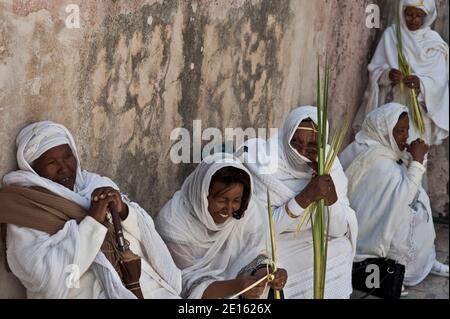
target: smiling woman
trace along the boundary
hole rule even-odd
[[[232,217],[236,219],[240,219],[243,217],[248,205],[250,197],[250,179],[247,173],[234,167],[227,167],[220,170],[213,175],[210,185],[208,199],[208,210],[216,223],[219,224],[223,224],[228,218]]]
[[[210,157],[205,158],[185,181],[182,187],[162,209],[156,220],[156,227],[167,244],[178,267],[182,269],[183,283],[182,297],[196,299],[200,298],[207,299],[230,298],[256,283],[268,273],[269,264],[265,244],[267,238],[261,228],[263,223],[251,200],[252,184],[250,174],[245,167],[230,154],[218,153]],[[242,294],[243,298],[249,299],[264,298],[268,292],[267,285],[277,290],[283,289],[288,276],[284,269],[279,268],[271,282],[264,281]]]
[[[128,200],[120,191],[117,185],[108,178],[81,169],[74,138],[64,126],[48,121],[31,124],[22,129],[17,138],[17,159],[19,170],[11,172],[3,178],[3,187],[0,191],[0,223],[7,223],[7,260],[12,271],[26,287],[28,298],[177,298],[181,289],[181,273],[172,260],[168,250],[154,228],[152,219],[139,205]],[[117,234],[108,217],[108,208],[111,203],[115,204],[127,243],[138,258],[141,268],[136,273],[141,290],[137,289],[136,282],[127,280],[128,269],[121,266],[127,261],[117,247]]]
[[[71,190],[73,190],[76,177],[77,162],[69,145],[67,144],[63,144],[52,148],[47,151],[32,163],[32,168],[42,177],[49,179],[66,187]]]

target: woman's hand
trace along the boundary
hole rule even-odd
[[[413,75],[411,75],[407,77],[403,80],[404,85],[411,89],[416,89],[414,90],[420,91],[420,80],[417,76]]]
[[[389,73],[389,78],[392,83],[392,84],[396,85],[402,82],[403,80],[403,75],[401,71],[393,68]]]
[[[118,213],[121,219],[125,220],[128,215],[128,207],[122,200],[120,192],[111,187],[102,187],[94,190],[91,196],[91,208],[95,203],[99,203],[105,200],[106,204],[106,209],[110,202],[114,202]]]
[[[288,277],[287,271],[286,270],[282,268],[278,268],[276,273],[273,275],[275,276],[274,280],[268,282],[269,286],[275,290],[282,290],[284,287],[287,281]]]
[[[330,206],[337,202],[338,198],[335,187],[334,183],[330,175],[325,175],[323,176],[317,176],[313,177],[309,183],[304,189],[296,198],[297,202],[299,203],[302,208],[306,208],[312,203],[324,199],[327,205]]]
[[[88,212],[88,216],[92,217],[100,223],[103,224],[105,220],[106,216],[107,208],[109,203],[108,198],[106,199],[100,199],[96,201],[91,201],[91,204]]]
[[[271,281],[267,281],[269,286],[274,289],[277,290],[282,290],[284,287],[287,281],[288,275],[286,270],[282,268],[278,268],[274,275],[274,279]],[[267,268],[266,267],[259,269],[254,275],[254,277],[258,278],[258,280],[262,278],[267,275]],[[268,271],[272,272],[272,269]]]
[[[262,276],[257,278],[256,274],[253,276],[246,274],[242,274],[236,278],[236,281],[239,288],[239,292],[249,287],[259,280]],[[244,299],[259,299],[263,293],[265,289],[266,285],[266,281],[263,281],[252,289],[241,295]]]
[[[424,140],[418,139],[414,141],[407,147],[407,150],[411,155],[414,161],[416,161],[422,164],[423,164],[424,159],[426,154],[428,153],[430,146],[426,144],[425,144]]]

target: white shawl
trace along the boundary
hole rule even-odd
[[[444,139],[448,135],[449,127],[449,88],[448,84],[449,74],[449,50],[448,46],[438,33],[429,28],[437,17],[435,1],[431,0],[418,1],[414,0],[401,0],[400,4],[402,37],[404,54],[412,69],[412,73],[420,78],[421,84],[421,90],[428,113],[427,114],[432,120],[436,126],[445,131],[445,135],[440,138]],[[368,88],[365,94],[366,103],[362,105],[355,122],[356,126],[363,121],[363,117],[375,108],[381,105],[385,101],[379,101],[379,80],[384,72],[393,68],[399,69],[398,62],[396,28],[393,24],[384,33],[368,68],[370,74]],[[424,25],[418,31],[410,31],[406,25],[403,12],[406,6],[416,6],[428,13]]]
[[[36,186],[44,187],[52,192],[76,203],[85,209],[89,210],[91,193],[97,188],[108,186],[118,190],[118,186],[108,178],[97,175],[80,169],[80,163],[74,139],[70,133],[64,126],[48,121],[43,121],[32,124],[24,128],[17,137],[17,161],[20,170],[9,173],[3,179],[4,185],[16,185],[25,187]],[[77,265],[80,257],[79,244],[78,226],[76,222],[68,221],[64,228],[50,238],[47,244],[49,250],[63,238],[72,237],[73,246],[67,249],[58,249],[58,256],[50,261],[54,271],[50,274],[36,268],[36,274],[41,274],[35,285],[26,288],[33,291],[44,289],[49,293],[49,298],[65,298],[68,294],[69,289],[66,284],[67,274],[65,270],[67,266],[72,264]],[[181,278],[180,271],[175,265],[166,246],[156,231],[151,217],[136,203],[127,202],[128,205],[132,205],[136,210],[145,252],[150,264],[171,287],[179,293],[181,289]],[[73,191],[59,184],[38,175],[31,167],[32,162],[49,149],[63,144],[68,144],[77,160],[77,172],[75,185]],[[117,273],[103,253],[99,251],[92,265],[94,272],[101,283],[105,292],[106,298],[137,298],[129,290],[124,287]],[[23,258],[32,258],[34,252],[30,251],[28,255],[24,253]]]
[[[224,224],[216,224],[209,213],[207,197],[212,176],[220,169],[230,166],[243,170],[251,177],[249,171],[229,154],[218,153],[203,160],[185,181],[181,189],[175,193],[172,199],[162,208],[155,221],[156,227],[165,241],[182,270],[183,288],[182,296],[194,299],[201,298],[205,289],[213,282],[234,279],[241,270],[265,252],[264,232],[260,230],[262,224],[258,213],[254,211],[251,200],[244,216],[239,220],[232,218],[228,219]],[[181,267],[180,262],[186,266]]]
[[[393,136],[392,131],[402,113],[408,112],[406,107],[396,103],[390,103],[370,112],[363,124],[362,130],[357,136],[357,140],[344,151],[343,155],[350,164],[345,172],[348,178],[348,192],[351,206],[356,212],[359,229],[358,233],[357,256],[387,257],[390,252],[394,235],[396,239],[395,245],[399,252],[404,252],[403,256],[398,255],[399,261],[406,264],[409,260],[407,254],[409,248],[407,244],[408,231],[402,228],[409,227],[410,208],[418,200],[424,203],[429,203],[425,193],[420,185],[420,180],[411,180],[405,167],[396,162],[405,157],[404,153],[399,150]],[[403,237],[395,235],[403,232]],[[351,156],[355,156],[354,160],[351,162]],[[421,164],[414,162],[423,169]]]
[[[397,123],[402,113],[408,113],[408,109],[407,107],[397,103],[388,103],[374,110],[368,114],[364,122],[360,131],[356,134],[355,139],[339,156],[341,164],[344,170],[346,170],[359,154],[367,150],[369,147],[382,145],[388,149],[390,154],[397,160],[402,159],[407,165],[411,160],[410,154],[405,151],[400,151],[393,135],[393,129]]]
[[[266,191],[269,187],[271,199],[271,203],[273,207],[280,207],[299,194],[311,180],[313,171],[308,165],[309,160],[298,153],[298,151],[292,147],[290,143],[298,127],[303,120],[310,118],[313,122],[317,124],[317,108],[312,106],[303,106],[293,110],[288,116],[282,128],[277,135],[266,141],[259,139],[253,139],[246,142],[243,148],[238,150],[238,154],[247,148],[247,152],[240,155],[246,166],[252,173],[255,179],[255,192],[258,203],[262,205],[262,208],[267,205]],[[347,181],[338,159],[334,163],[331,173],[332,179],[335,184],[338,197],[338,202],[331,206],[331,210],[335,209],[339,206],[343,207],[346,206],[345,213],[345,218],[348,224],[351,242],[355,252],[356,247],[357,223],[354,213],[348,204],[347,194]],[[274,170],[273,168],[267,169],[265,162],[273,164],[268,158],[274,156],[278,156],[277,168]],[[273,154],[269,153],[272,148],[278,150],[278,154]],[[326,149],[329,150],[328,144]]]

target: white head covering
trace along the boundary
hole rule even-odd
[[[307,184],[312,179],[313,169],[307,164],[311,161],[300,154],[291,144],[292,139],[301,122],[309,118],[317,125],[317,108],[313,106],[301,106],[290,112],[278,134],[266,141],[261,139],[253,139],[246,142],[243,147],[247,147],[248,151],[247,156],[243,159],[247,168],[251,171],[255,178],[256,189],[261,189],[265,199],[266,195],[265,190],[267,186],[271,191],[271,201],[274,206],[278,206],[283,204],[290,199],[296,196]],[[272,163],[277,162],[277,168],[273,170],[269,170],[265,167],[265,163]],[[277,161],[270,160],[270,156],[279,156]],[[271,154],[270,151],[277,148],[279,154]],[[271,171],[269,174],[261,173]]]
[[[401,12],[402,13],[400,17],[401,18],[403,27],[407,28],[404,15],[404,10],[409,6],[415,7],[420,9],[424,11],[427,15],[427,16],[420,30],[430,30],[431,25],[434,23],[438,16],[437,12],[437,8],[434,0],[401,0],[399,4]],[[410,31],[411,34],[415,32]]]
[[[223,224],[216,224],[208,210],[208,193],[212,176],[221,169],[227,167],[235,167],[247,173],[251,180],[251,176],[248,170],[230,154],[218,153],[203,160],[185,181],[181,189],[175,193],[172,199],[166,203],[158,215],[155,224],[162,237],[168,245],[175,260],[188,266],[182,270],[183,286],[182,297],[201,298],[205,289],[214,281],[229,280],[234,279],[240,271],[261,254],[265,252],[265,235],[261,228],[262,222],[259,215],[253,208],[251,200],[244,216],[240,219],[230,218]]]
[[[343,167],[346,170],[359,155],[371,149],[369,148],[378,149],[386,157],[396,161],[401,160],[408,164],[412,158],[407,151],[400,151],[393,135],[393,130],[397,123],[400,117],[404,113],[408,113],[408,107],[397,103],[388,103],[370,112],[364,121],[360,132],[356,135],[355,140],[343,151],[339,157]]]
[[[74,145],[73,141],[69,140],[67,129],[63,126],[49,121],[44,121],[31,124],[21,130],[16,139],[16,145],[18,148],[17,157],[19,161],[18,164],[20,169],[28,170],[30,165],[43,154],[50,149],[57,146],[66,144],[70,145]]]
[[[20,170],[8,174],[4,176],[3,181],[5,185],[15,184],[27,187],[32,186],[41,186],[59,195],[75,202],[87,210],[90,206],[90,194],[98,187],[111,187],[119,191],[118,186],[107,177],[102,177],[82,171],[80,167],[80,162],[76,146],[73,138],[70,132],[62,125],[49,121],[44,121],[31,124],[22,129],[18,135],[16,140],[17,150],[17,162]],[[38,175],[31,166],[34,161],[51,148],[65,144],[69,145],[77,161],[77,166],[76,179],[73,191],[57,183]]]
[[[434,0],[403,0],[399,2],[399,9],[402,14],[400,16],[402,27],[404,31],[408,30],[405,20],[404,10],[408,7],[414,7],[420,9],[426,13],[427,15],[423,25],[418,31],[422,32],[428,28],[433,24],[437,17],[437,10],[436,5]],[[409,31],[413,34],[415,32]]]
[[[355,136],[356,143],[365,144],[369,146],[373,145],[377,143],[382,145],[394,152],[399,159],[405,156],[405,152],[400,150],[393,136],[393,129],[397,124],[401,115],[405,113],[408,114],[408,109],[406,106],[396,103],[388,103],[374,110],[368,114],[363,124],[360,132]]]
[[[280,134],[280,138],[279,142],[283,153],[290,167],[295,170],[303,169],[305,164],[310,162],[310,160],[303,156],[293,147],[292,148],[291,142],[301,122],[307,119],[311,119],[313,123],[317,126],[318,125],[317,114],[317,108],[312,106],[304,106],[295,109],[289,113],[286,119]]]

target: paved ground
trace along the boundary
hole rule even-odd
[[[415,287],[407,288],[408,295],[401,299],[449,299],[449,279],[432,275],[429,275],[424,281]],[[436,242],[437,259],[445,264],[449,264],[449,231],[448,218],[447,220],[447,224],[435,223],[435,228],[437,237]],[[352,299],[357,299],[364,294],[356,290],[352,295]],[[373,297],[369,297],[366,299],[377,299]]]

